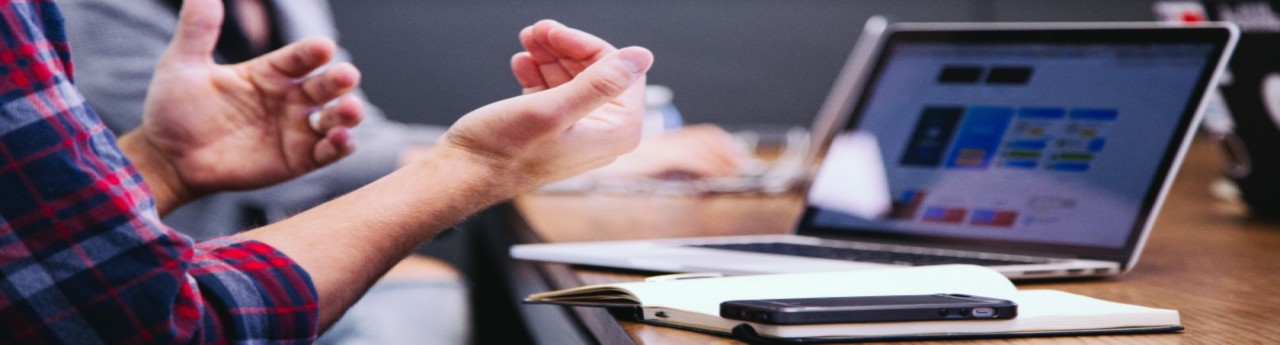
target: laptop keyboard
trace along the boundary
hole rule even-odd
[[[986,266],[1029,264],[1042,263],[1046,261],[997,259],[938,255],[836,247],[772,242],[774,243],[746,243],[693,245],[693,247],[741,251],[840,260],[915,266],[950,264],[970,264]]]

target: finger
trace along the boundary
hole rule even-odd
[[[679,133],[687,133],[693,136],[697,142],[693,143],[706,152],[709,159],[714,160],[718,164],[726,169],[734,172],[738,171],[743,164],[746,158],[746,153],[742,151],[730,134],[718,127],[709,125],[695,125],[688,127],[682,128]]]
[[[559,25],[555,21],[549,20],[543,20],[523,29],[520,33],[520,40],[522,45],[539,64],[555,62],[559,58],[550,50],[551,47],[543,43],[545,40],[539,38],[538,35],[544,35],[547,31],[544,26],[551,25]]]
[[[520,52],[513,56],[511,62],[511,67],[514,75],[518,83],[522,86],[524,94],[533,93],[547,89],[547,85],[541,75],[537,65],[528,52]]]
[[[605,56],[618,50],[606,41],[598,37],[577,29],[561,25],[551,27],[547,32],[544,38],[547,45],[560,57],[559,62],[570,74],[575,75]]]
[[[350,133],[349,129],[344,127],[337,127],[332,129],[320,140],[315,145],[313,152],[313,161],[317,167],[327,165],[337,161],[353,152],[356,147],[356,143]]]
[[[534,32],[534,37],[538,39],[540,44],[548,48],[549,52],[557,58],[556,62],[572,76],[577,74],[584,70],[591,64],[616,50],[612,45],[600,38],[580,30],[569,27],[554,21],[544,21],[549,23],[538,23],[544,25],[535,25]]]
[[[545,37],[551,28],[563,25],[551,20],[543,20],[521,32],[522,44],[537,64],[539,72],[543,77],[547,87],[555,87],[570,81],[576,73],[572,73],[561,64],[562,56],[549,46]]]
[[[650,145],[665,146],[670,148],[664,149],[668,154],[658,158],[665,167],[663,173],[670,172],[676,172],[693,175],[700,178],[725,176],[737,171],[735,165],[725,160],[719,148],[698,138],[681,138],[677,137],[660,137],[642,141],[641,146]],[[672,153],[673,148],[680,148]]]
[[[653,61],[652,53],[643,48],[631,47],[616,52],[594,64],[573,80],[559,87],[531,95],[534,102],[546,112],[542,115],[565,117],[553,122],[557,125],[566,128],[592,111],[622,95],[637,81],[641,79],[652,65]]]
[[[702,177],[721,177],[735,175],[740,171],[740,166],[739,162],[722,151],[718,152],[714,150],[708,150],[704,159],[710,168],[703,173]]]
[[[541,46],[533,36],[533,25],[523,28],[519,34],[519,39],[522,46],[537,63],[550,62],[554,60],[554,56],[547,52],[545,48]]]
[[[538,65],[539,73],[544,76],[544,79],[549,87],[556,87],[564,84],[572,80],[574,75],[571,73],[557,62],[541,64]]]
[[[566,26],[553,20],[542,20],[526,30],[522,31],[522,41],[529,49],[531,55],[538,64],[548,87],[555,87],[567,82],[600,59],[618,50],[606,41],[598,37],[577,29]]]
[[[690,142],[689,145],[697,145],[697,147],[690,147],[687,153],[692,159],[698,161],[701,165],[705,167],[701,173],[705,176],[723,176],[737,171],[737,163],[726,151],[722,150],[718,147],[707,145],[711,143]]]
[[[317,76],[306,79],[302,82],[301,89],[307,99],[312,105],[317,106],[325,104],[354,90],[359,83],[361,76],[359,70],[349,63],[341,63],[336,65]]]
[[[716,166],[705,161],[701,161],[695,158],[687,158],[681,161],[670,162],[666,168],[654,171],[647,177],[656,178],[661,178],[668,177],[672,175],[681,175],[685,177],[700,178],[715,176]]]
[[[180,12],[178,26],[166,54],[165,60],[179,62],[212,62],[212,55],[216,46],[224,16],[224,9],[220,0],[188,0],[183,2]]]
[[[318,37],[310,37],[299,41],[247,62],[250,66],[250,70],[258,77],[293,79],[305,77],[317,69],[328,64],[336,53],[336,45],[331,39]]]
[[[718,162],[711,156],[709,152],[688,152],[681,154],[677,154],[684,156],[667,163],[668,166],[653,177],[660,177],[673,173],[677,173],[685,175],[692,175],[693,178],[703,178],[722,177],[731,175],[736,172],[730,167]]]
[[[352,96],[347,96],[340,99],[336,104],[326,107],[318,113],[319,119],[312,128],[318,133],[325,134],[336,127],[344,127],[351,128],[355,127],[362,121],[364,110],[363,103],[359,98]]]

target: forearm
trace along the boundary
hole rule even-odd
[[[241,235],[270,244],[288,255],[309,272],[320,296],[320,323],[322,329],[327,328],[380,277],[414,248],[469,215],[515,194],[516,190],[504,186],[493,169],[483,162],[474,160],[473,155],[452,149],[433,149],[428,160],[411,164],[360,189],[288,219]]]

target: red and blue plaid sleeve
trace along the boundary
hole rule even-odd
[[[154,201],[140,174],[115,144],[115,137],[103,125],[73,86],[69,52],[57,7],[49,0],[0,0],[0,155],[0,311],[0,344],[72,343],[310,343],[317,332],[317,295],[306,272],[283,254],[260,242],[227,238],[197,244],[160,223]]]

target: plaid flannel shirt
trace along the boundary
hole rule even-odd
[[[116,146],[113,134],[106,129],[73,86],[71,60],[60,14],[51,0],[0,0],[0,155],[0,333],[0,344],[63,343],[310,343],[317,333],[317,295],[306,272],[283,254],[262,243],[225,237],[198,244],[160,223],[154,200],[138,171]]]

